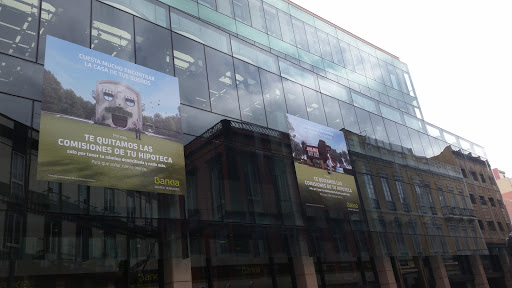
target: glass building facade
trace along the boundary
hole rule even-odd
[[[482,147],[425,121],[407,66],[395,56],[285,0],[0,0],[0,287],[418,287],[511,287],[512,277],[504,240],[511,231],[510,221]],[[46,88],[65,95],[67,87],[45,87],[42,78],[47,34],[179,78],[182,126],[184,137],[187,184],[186,196],[123,190],[36,180],[41,99]],[[299,194],[288,133],[286,113],[345,132],[362,208],[360,212],[347,212],[304,205]]]

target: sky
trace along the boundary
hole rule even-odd
[[[144,115],[153,115],[158,112],[164,117],[177,114],[180,102],[177,79],[168,75],[89,49],[52,37],[48,37],[45,61],[45,68],[53,73],[61,83],[65,89],[72,89],[76,95],[90,102],[94,102],[90,92],[96,89],[96,82],[102,80],[113,80],[125,83],[138,91],[141,95],[141,99],[145,106],[145,110]],[[149,81],[150,85],[145,84],[127,79],[95,68],[94,62],[83,60],[78,55],[90,56],[101,61],[106,61],[114,64],[118,67],[125,68],[154,77],[155,81]],[[90,67],[85,65],[90,63]]]
[[[506,172],[508,177],[512,177],[512,153],[509,147],[512,137],[508,120],[512,112],[512,74],[509,70],[512,66],[512,20],[510,16],[512,1],[467,1],[453,0],[449,1],[359,0],[355,1],[335,0],[294,0],[293,2],[373,44],[397,56],[408,65],[416,92],[426,121],[456,134],[484,147],[491,166]]]

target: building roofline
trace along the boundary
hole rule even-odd
[[[399,57],[377,46],[358,36],[354,34],[324,18],[308,10],[289,0],[282,0],[285,2],[319,19],[329,24],[346,33],[355,38],[388,55],[400,61]]]

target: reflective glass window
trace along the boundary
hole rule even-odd
[[[42,82],[43,67],[34,63],[16,58],[0,53],[0,92],[4,92],[6,93],[33,99],[37,100],[41,100]]]
[[[380,106],[380,110],[383,116],[387,118],[400,123],[403,124],[403,121],[401,117],[401,112],[389,106],[388,106],[381,103],[378,105]]]
[[[207,47],[205,49],[208,77],[210,99],[212,111],[221,114],[240,119],[239,104],[235,81],[233,66],[233,59],[227,55]]]
[[[337,65],[345,66],[343,59],[343,55],[339,44],[339,40],[335,37],[330,35],[328,35],[330,45],[334,63],[339,64]]]
[[[316,76],[314,73],[310,72],[299,66],[291,63],[283,59],[279,58],[280,71],[282,76],[313,89],[318,91],[318,85],[316,80]]]
[[[421,141],[424,152],[425,152],[425,156],[428,158],[435,156],[434,151],[427,135],[422,133],[418,133]]]
[[[258,68],[235,58],[234,63],[236,76],[236,80],[240,105],[241,116],[242,120],[265,126],[267,126],[267,124],[263,99]]]
[[[307,39],[303,21],[299,20],[294,17],[292,17],[292,21],[293,29],[295,36],[296,43],[297,47],[298,47],[304,50],[309,51]]]
[[[208,91],[208,85],[205,61],[204,46],[196,42],[177,34],[173,33],[172,35],[173,43],[174,61],[175,69],[175,75],[179,80],[180,98],[182,103],[194,106],[200,108],[210,110],[210,101]]]
[[[352,98],[353,100],[354,106],[364,109],[373,113],[380,114],[380,112],[378,109],[377,102],[373,100],[359,94],[353,91],[351,91]]]
[[[443,135],[445,140],[450,144],[458,146],[461,146],[458,143],[457,138],[453,135],[445,131],[443,131]]]
[[[212,9],[216,10],[216,0],[197,0],[197,2]]]
[[[227,117],[213,113],[183,105],[181,105],[180,110],[182,122],[182,126],[183,132],[194,136],[195,137],[184,137],[185,143],[204,133],[209,129],[219,122],[223,119],[229,119]],[[198,121],[199,118],[202,121]]]
[[[320,86],[320,91],[324,94],[328,95],[343,101],[351,103],[352,101],[349,91],[346,87],[328,79],[322,77],[318,77],[318,81]]]
[[[304,96],[309,120],[323,125],[327,125],[324,110],[324,106],[322,102],[322,98],[320,93],[309,88],[303,87]]]
[[[283,86],[285,94],[287,110],[289,114],[303,118],[308,120],[302,86],[291,81],[283,79]]]
[[[375,80],[381,83],[384,83],[384,81],[382,73],[377,58],[371,55],[369,55],[370,64],[371,66],[374,77]]]
[[[425,124],[426,128],[427,131],[430,136],[441,138],[441,134],[440,130],[428,124]]]
[[[420,133],[413,129],[411,129],[409,128],[408,130],[412,144],[414,152],[415,155],[420,156],[426,156],[423,148],[423,144],[422,143],[419,135]]]
[[[402,114],[404,115],[405,122],[408,127],[421,131],[425,130],[424,129],[423,126],[422,121],[414,117],[410,116],[406,114]]]
[[[340,40],[339,42],[341,51],[343,56],[344,64],[345,67],[353,71],[355,71],[355,68],[354,63],[352,59],[350,49],[350,45]]]
[[[409,133],[408,129],[404,126],[400,124],[396,124],[396,126],[400,139],[401,145],[403,146],[404,150],[404,152],[409,154],[413,154],[413,147]]]
[[[319,42],[316,30],[316,28],[306,23],[304,23],[304,25],[306,33],[308,43],[309,51],[310,52],[316,55],[321,55],[321,51]]]
[[[360,130],[359,134],[360,134],[373,138],[375,138],[375,134],[373,128],[370,118],[369,114],[368,112],[356,107],[355,110],[357,117],[357,118],[359,125]]]
[[[90,47],[90,20],[91,3],[88,1],[51,0],[50,0],[44,0],[42,3],[40,29],[39,27],[40,35],[38,53],[38,62],[43,64],[46,45],[46,36],[49,35],[86,47]]]
[[[395,70],[395,67],[389,64],[387,64],[387,71],[388,71],[391,82],[391,87],[393,87],[395,89],[400,90],[398,77]]]
[[[378,59],[379,65],[381,69],[382,75],[384,80],[384,84],[391,87],[392,86],[391,81],[388,70],[387,69],[387,63],[382,60]]]
[[[279,39],[283,39],[281,37],[281,31],[279,23],[277,9],[265,3],[263,4],[265,16],[267,29],[268,29],[268,34]]]
[[[267,31],[266,27],[264,10],[263,9],[263,5],[261,0],[249,0],[250,13],[252,25],[252,27],[265,32]]]
[[[363,51],[360,51],[361,58],[363,63],[363,65],[365,72],[366,76],[372,79],[375,79],[374,74],[373,76],[373,71],[370,60],[370,55],[367,53]]]
[[[408,73],[404,73],[406,83],[407,87],[408,90],[410,95],[415,97],[414,89],[412,85],[412,80],[411,80],[409,75]]]
[[[93,2],[92,17],[92,26],[91,49],[126,60],[131,62],[135,62],[134,45],[134,29],[133,16],[118,10],[102,3],[97,2]]]
[[[373,114],[370,113],[370,117],[374,131],[376,140],[379,140],[379,145],[383,147],[388,147],[389,140],[386,131],[383,120],[383,118],[377,115]]]
[[[235,19],[248,25],[251,25],[251,20],[250,13],[249,4],[248,0],[233,0],[233,5],[235,17]]]
[[[168,6],[155,0],[114,0],[116,1],[108,0],[99,0],[105,3],[143,19],[147,20],[156,24],[164,27],[169,28],[169,15]]]
[[[337,99],[322,94],[322,97],[328,126],[337,130],[339,130],[343,128],[344,127],[340,109],[339,104]]]
[[[232,0],[216,0],[217,4],[217,11],[232,18],[234,18],[233,15],[233,5]]]
[[[154,70],[171,75],[173,75],[173,60],[172,49],[171,32],[168,30],[141,19],[135,17],[136,52],[136,63]]]
[[[328,38],[327,33],[324,32],[320,30],[317,30],[317,34],[319,43],[321,43],[320,47],[321,51],[321,54],[323,58],[332,62],[333,62],[333,58],[330,47]]]
[[[282,10],[278,10],[279,23],[280,23],[282,39],[283,40],[293,45],[295,45],[295,41],[294,32],[290,15],[281,11]]]
[[[0,51],[9,54],[31,60],[35,60],[36,56],[38,21],[39,23],[39,0],[21,0],[17,1],[0,1],[0,40]]]
[[[402,150],[402,146],[399,133],[398,132],[396,125],[394,122],[386,119],[383,119],[387,134],[389,141],[390,144],[391,142],[391,147],[393,150],[401,152]]]
[[[279,68],[278,61],[276,56],[270,53],[256,47],[236,38],[232,37],[231,40],[233,52],[233,56],[249,63],[267,70],[277,74],[279,74]]]
[[[286,115],[287,112],[283,89],[282,86],[281,77],[260,69],[260,75],[261,83],[265,105],[268,127],[279,130],[283,131],[288,132],[287,120]]]
[[[360,74],[365,76],[365,72],[362,60],[359,49],[356,48],[352,46],[350,46],[350,53],[351,53],[355,68],[355,71]]]
[[[3,103],[0,106],[0,113],[9,117],[14,120],[29,126],[31,125],[32,105],[32,101],[27,99],[12,96],[0,93],[0,103]]]
[[[228,54],[231,54],[230,42],[228,34],[185,14],[171,8],[171,26],[173,31],[196,41],[221,51]]]
[[[345,128],[355,133],[360,133],[360,131],[356,116],[355,111],[353,106],[342,101],[339,101],[339,104],[342,117]]]

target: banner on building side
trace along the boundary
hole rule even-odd
[[[305,205],[320,207],[324,207],[342,212],[347,211],[359,211],[360,204],[352,168],[350,162],[346,142],[343,132],[328,127],[288,114],[288,125],[297,179],[302,200]]]
[[[38,179],[43,180],[142,191],[181,194],[186,194],[184,160],[180,114],[178,109],[180,104],[178,82],[177,78],[89,49],[49,36],[47,40],[43,84],[43,94],[38,161]]]

